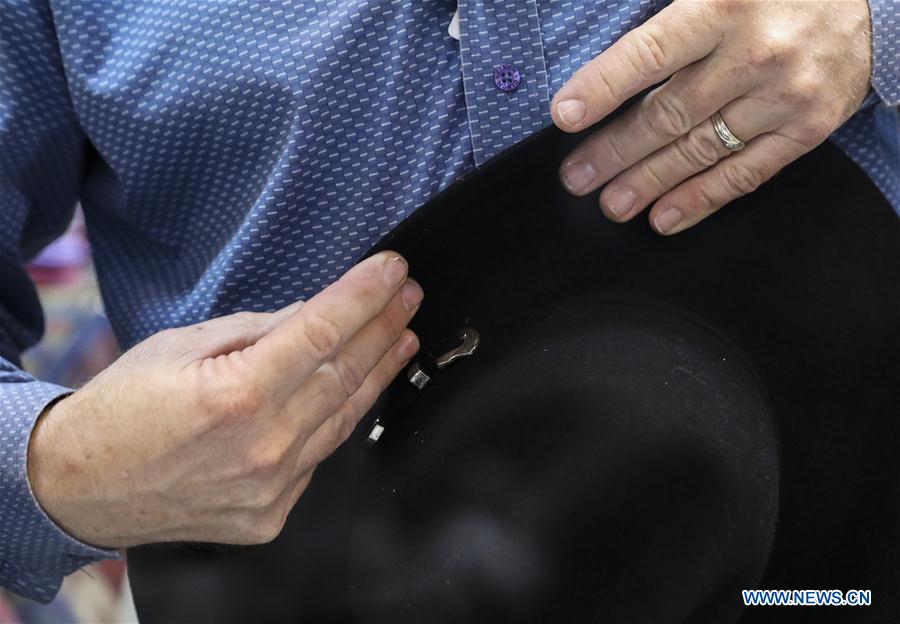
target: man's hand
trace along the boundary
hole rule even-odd
[[[417,338],[406,326],[423,299],[420,286],[408,278],[406,262],[395,253],[383,252],[361,263],[308,302],[294,304],[272,314],[239,313],[187,327],[162,331],[133,348],[81,389],[56,404],[41,418],[32,436],[29,454],[30,481],[38,500],[51,517],[74,536],[93,545],[116,548],[151,542],[183,540],[246,544],[268,542],[280,533],[287,515],[310,481],[314,468],[347,438],[357,423],[418,348]]]
[[[619,117],[584,141],[563,163],[561,177],[566,187],[575,194],[585,194],[608,182],[600,197],[601,208],[610,219],[626,222],[652,203],[649,220],[658,233],[671,234],[684,230],[739,196],[749,193],[788,164],[818,145],[856,111],[867,91],[871,67],[870,23],[867,0],[773,1],[677,0],[580,69],[557,93],[551,105],[552,120],[563,130],[574,132],[590,127],[647,87],[666,81]],[[731,152],[715,132],[711,118],[719,110],[729,130],[747,146],[743,151]]]

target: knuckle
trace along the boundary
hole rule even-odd
[[[751,65],[757,68],[770,69],[781,65],[792,57],[796,43],[786,31],[772,29],[765,32],[758,37],[753,46],[749,47],[748,56]]]
[[[360,417],[362,416],[356,408],[351,405],[348,405],[331,419],[331,439],[333,443],[331,452],[348,439],[355,429]]]
[[[255,321],[257,314],[247,311],[239,311],[231,315],[233,319],[242,323],[251,323]]]
[[[340,420],[336,427],[336,434],[335,438],[337,443],[336,447],[347,441],[355,430],[361,416],[357,409],[348,409],[348,413],[342,418]]]
[[[688,133],[694,126],[689,110],[682,99],[672,94],[668,90],[662,89],[648,97],[647,106],[643,108],[645,115],[645,124],[656,134],[665,138],[674,139]]]
[[[615,133],[604,133],[604,139],[596,143],[593,152],[591,160],[595,162],[605,163],[609,163],[621,170],[628,167],[633,163],[633,159],[629,158],[619,139]]]
[[[790,98],[790,102],[796,106],[806,108],[814,105],[821,101],[822,95],[823,80],[820,74],[814,70],[802,70],[794,73],[792,79],[790,80],[786,95]]]
[[[652,162],[644,162],[640,167],[639,175],[644,182],[649,184],[651,188],[655,189],[659,195],[670,189],[672,185],[664,173],[658,170],[658,165]],[[633,182],[633,186],[641,186]]]
[[[377,322],[383,335],[393,337],[394,339],[398,338],[403,331],[407,324],[402,314],[398,308],[389,308],[387,313],[379,315]]]
[[[744,195],[754,192],[764,181],[764,176],[758,170],[739,163],[732,163],[722,168],[722,177],[729,190],[735,194]]]
[[[321,359],[325,359],[332,355],[340,346],[342,339],[342,335],[340,329],[335,322],[319,314],[311,314],[305,319],[304,328],[304,336],[307,341],[313,348],[315,357]]]
[[[591,89],[595,92],[595,96],[599,95],[598,99],[603,100],[618,101],[622,99],[621,89],[610,81],[606,74],[605,69],[600,63],[595,61],[587,64],[585,67],[590,69],[589,84]]]
[[[283,529],[287,518],[287,512],[279,509],[273,509],[256,516],[247,528],[247,540],[249,544],[258,545],[266,544],[271,542],[279,536]]]
[[[252,499],[258,503],[260,500],[265,501],[260,505],[266,508],[277,496],[278,492],[273,482],[280,471],[285,455],[283,449],[276,447],[262,449],[252,448],[244,455],[242,464],[244,476],[253,480],[264,483],[266,487],[256,487]]]
[[[263,401],[259,392],[252,384],[233,379],[229,379],[214,383],[202,384],[201,405],[203,412],[216,418],[230,419],[247,417],[258,412],[262,407]]]
[[[699,183],[689,187],[688,191],[690,203],[690,205],[696,207],[692,212],[699,215],[704,215],[712,212],[718,209],[720,204],[706,184]]]
[[[661,43],[663,34],[653,26],[645,26],[634,31],[629,39],[630,44],[625,48],[629,52],[626,56],[637,76],[644,81],[654,81],[667,68],[667,55]]]
[[[363,383],[369,372],[368,368],[358,354],[350,350],[346,350],[333,362],[333,367],[344,394],[348,397],[353,395]]]
[[[264,525],[257,521],[248,524],[243,537],[240,541],[241,545],[254,546],[268,544],[276,538],[278,534],[272,534],[264,529]]]
[[[279,490],[271,486],[264,487],[256,487],[253,493],[246,502],[246,508],[261,513],[267,513],[277,502],[281,493]]]
[[[681,156],[694,171],[701,171],[710,168],[718,162],[720,158],[719,153],[719,148],[712,138],[699,131],[696,130],[689,133],[681,140],[676,143],[676,148]]]
[[[777,51],[765,42],[761,41],[749,49],[747,56],[748,65],[754,69],[767,69],[773,66],[778,59]]]
[[[300,399],[292,397],[287,407],[288,411],[302,410],[304,414],[316,412],[326,406],[332,405],[337,398],[344,401],[345,397],[335,396],[335,387],[339,385],[336,372],[330,363],[320,366],[304,384]],[[311,434],[311,430],[306,433]]]

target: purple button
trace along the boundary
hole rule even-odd
[[[494,80],[496,87],[502,91],[509,92],[516,90],[520,84],[521,80],[521,76],[519,70],[516,65],[510,64],[505,64],[494,67]]]

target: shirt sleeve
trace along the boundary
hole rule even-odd
[[[871,84],[880,97],[890,106],[900,105],[900,12],[898,8],[897,0],[869,0],[872,29],[872,47],[873,59]]]
[[[51,14],[45,0],[0,0],[0,585],[28,598],[47,603],[54,597],[65,575],[97,559],[118,557],[115,552],[94,548],[69,536],[39,507],[27,479],[27,449],[33,425],[46,406],[69,390],[36,379],[19,368],[20,351],[37,342],[43,330],[43,318],[36,292],[24,264],[64,229],[71,219],[81,183],[87,143],[78,125],[69,98]]]

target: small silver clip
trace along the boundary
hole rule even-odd
[[[435,365],[438,369],[444,369],[458,359],[472,355],[480,345],[480,334],[474,328],[466,327],[455,334],[454,338],[460,341],[460,345],[436,358]],[[427,385],[431,378],[421,367],[417,361],[410,366],[407,372],[407,378],[416,388],[421,389]],[[368,436],[368,443],[374,445],[379,441],[386,428],[386,421],[376,420]]]
[[[462,343],[460,346],[448,352],[437,358],[436,363],[437,368],[442,369],[458,359],[472,355],[478,347],[480,343],[480,334],[474,328],[466,327],[458,332],[457,337]]]
[[[464,327],[454,337],[462,343],[459,346],[437,357],[434,363],[438,369],[444,369],[458,359],[472,355],[478,347],[480,343],[480,334],[474,328],[468,327]],[[420,390],[429,382],[431,378],[426,372],[422,370],[418,362],[416,362],[408,369],[407,377],[410,382]]]
[[[423,371],[421,369],[418,363],[414,363],[410,368],[407,374],[409,381],[419,389],[422,389],[430,380],[430,376]]]
[[[377,443],[383,433],[385,429],[380,423],[376,422],[373,427],[369,434],[368,439],[369,444],[373,444]]]

